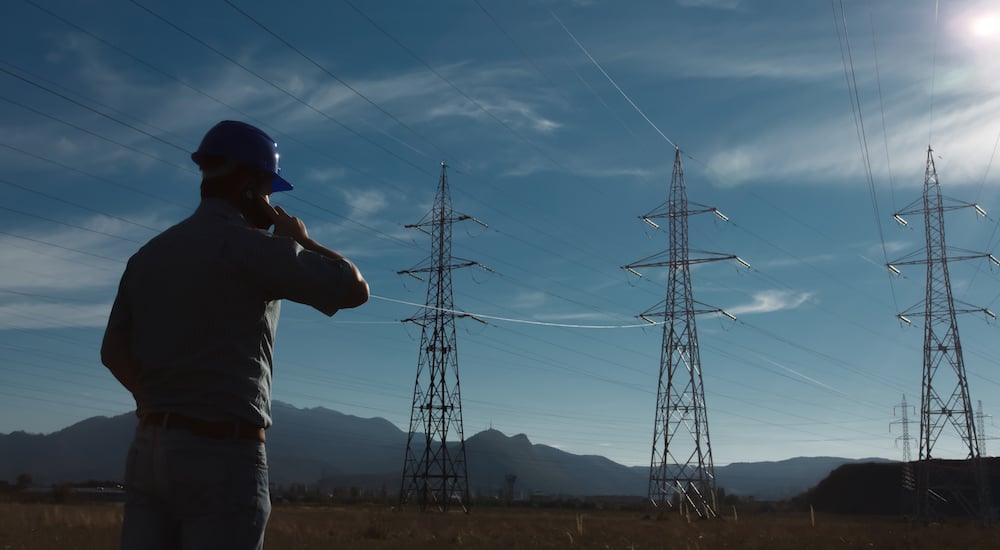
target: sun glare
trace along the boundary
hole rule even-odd
[[[1000,17],[993,15],[977,17],[972,23],[972,32],[975,36],[982,37],[994,37],[1000,34]]]

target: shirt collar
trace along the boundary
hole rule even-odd
[[[239,221],[240,223],[247,224],[247,222],[241,213],[231,204],[223,199],[213,198],[202,198],[201,202],[195,212],[195,216],[203,217],[201,216],[220,218],[229,221]]]

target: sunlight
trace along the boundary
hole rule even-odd
[[[950,23],[948,33],[954,42],[958,56],[952,60],[956,69],[961,65],[962,71],[955,70],[954,76],[958,77],[960,71],[965,85],[982,86],[992,90],[997,86],[995,76],[1000,67],[1000,12],[995,7],[995,1],[990,2],[976,2],[955,14]]]
[[[971,24],[971,30],[973,35],[978,37],[987,38],[994,37],[1000,34],[1000,17],[993,15],[988,15],[975,18]]]

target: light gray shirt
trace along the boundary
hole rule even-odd
[[[193,215],[149,241],[128,261],[108,323],[130,334],[130,350],[139,365],[138,399],[140,416],[149,412],[178,413],[210,420],[242,419],[262,427],[270,427],[273,344],[282,298],[305,304],[331,316],[337,311],[345,290],[356,277],[349,263],[306,250],[293,240],[251,227],[234,207],[219,199],[204,199]]]

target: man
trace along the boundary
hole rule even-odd
[[[357,268],[344,257],[311,239],[303,222],[270,203],[270,193],[293,189],[279,174],[276,143],[262,130],[241,122],[222,121],[208,131],[192,158],[202,170],[201,203],[193,215],[151,240],[131,258],[122,277],[101,350],[102,361],[135,398],[139,423],[127,459],[122,549],[261,549],[270,508],[264,431],[270,426],[272,351],[281,298],[307,304],[330,316],[340,309],[356,307],[368,301],[369,287]]]

